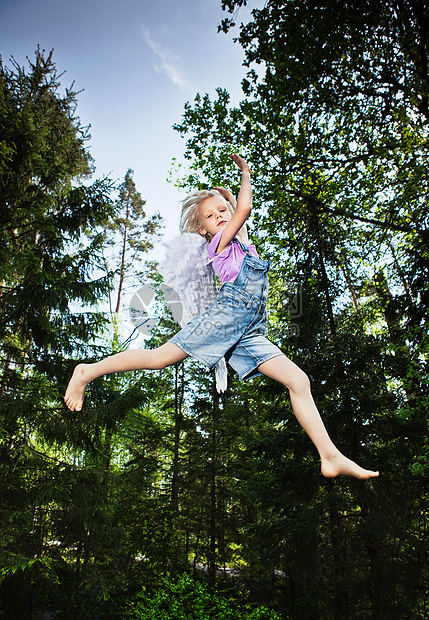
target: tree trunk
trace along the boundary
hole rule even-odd
[[[341,255],[340,268],[343,274],[352,299],[355,310],[359,312],[360,306],[359,308],[358,296],[353,286],[350,269],[347,260],[347,256],[344,247],[341,251]]]
[[[209,558],[208,577],[210,583],[214,583],[216,578],[216,527],[217,513],[216,480],[217,438],[217,422],[219,402],[219,397],[213,382],[212,397],[212,448],[211,471],[210,511],[209,548]]]
[[[333,481],[327,481],[328,487],[329,517],[329,529],[330,537],[333,553],[333,568],[334,582],[333,586],[334,592],[334,604],[333,615],[336,620],[348,620],[350,617],[349,598],[347,585],[348,564],[340,522],[340,518],[336,502],[336,493]]]
[[[127,245],[128,237],[128,228],[129,227],[125,226],[123,236],[123,240],[121,256],[120,272],[120,276],[119,280],[117,300],[115,312],[117,314],[119,313],[122,295],[123,291],[123,287],[125,275],[125,262]],[[128,211],[127,216],[128,218]]]
[[[179,479],[179,462],[180,436],[183,418],[182,409],[184,385],[183,378],[184,374],[183,365],[181,365],[180,382],[179,386],[179,366],[175,365],[175,402],[174,425],[173,467],[171,498],[171,504],[173,513],[173,517],[177,517],[179,508],[178,477]]]

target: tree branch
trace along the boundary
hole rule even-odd
[[[377,220],[373,218],[368,218],[354,214],[353,214],[346,210],[338,207],[331,207],[327,205],[320,200],[312,196],[307,195],[301,192],[293,190],[286,190],[286,192],[304,200],[310,204],[314,204],[324,212],[350,219],[375,226],[384,230],[390,230],[407,233],[415,233],[424,238],[429,235],[429,231],[408,225]]]

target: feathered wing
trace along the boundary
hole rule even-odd
[[[174,238],[171,242],[165,244],[167,248],[166,259],[161,266],[161,272],[164,283],[161,287],[163,291],[166,303],[172,313],[175,320],[183,327],[193,318],[203,312],[216,295],[216,288],[214,274],[208,254],[208,245],[206,240],[198,234],[192,233],[184,233]],[[216,365],[216,387],[218,392],[225,392],[227,385],[227,372],[225,360],[223,357]]]
[[[208,255],[208,245],[206,240],[198,234],[192,233],[184,233],[174,238],[171,242],[165,244],[167,248],[166,259],[161,268],[164,284],[164,294],[168,306],[171,298],[166,287],[170,287],[179,297],[181,303],[176,303],[170,308],[176,321],[183,327],[193,318],[202,312],[215,297],[216,290],[213,272]]]

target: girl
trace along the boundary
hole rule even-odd
[[[212,260],[213,268],[224,284],[215,300],[198,316],[193,319],[168,342],[154,350],[129,350],[114,355],[93,364],[80,364],[76,367],[65,394],[65,401],[70,410],[81,411],[86,385],[97,377],[112,373],[142,369],[161,369],[184,360],[189,354],[212,368],[223,356],[243,379],[262,374],[277,380],[288,388],[294,413],[298,420],[313,442],[320,455],[322,475],[329,478],[345,475],[366,479],[378,476],[378,472],[364,469],[338,451],[327,432],[312,398],[308,377],[272,343],[265,338],[268,262],[259,258],[253,245],[245,245],[247,238],[245,223],[251,212],[252,194],[249,165],[236,153],[232,158],[242,172],[241,187],[235,208],[227,200],[235,202],[229,192],[221,188],[210,191],[194,192],[183,202],[181,232],[199,233],[209,241],[208,254]]]

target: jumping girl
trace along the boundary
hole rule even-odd
[[[95,378],[113,373],[144,369],[161,369],[180,362],[190,355],[212,368],[224,357],[242,379],[246,379],[262,374],[278,381],[288,388],[294,414],[313,442],[321,458],[321,473],[328,478],[344,475],[365,479],[379,476],[378,472],[364,469],[343,455],[334,445],[327,432],[312,397],[308,378],[304,372],[265,337],[268,262],[260,259],[254,246],[248,244],[245,223],[251,212],[252,192],[249,166],[243,158],[235,153],[232,158],[241,170],[242,176],[240,191],[236,204],[231,194],[222,188],[194,192],[183,201],[181,227],[181,232],[196,233],[206,238],[209,243],[208,252],[214,270],[223,284],[214,301],[198,316],[187,323],[184,328],[165,344],[153,350],[128,350],[111,356],[93,364],[79,364],[75,369],[63,399],[70,410],[81,411],[86,387]]]

